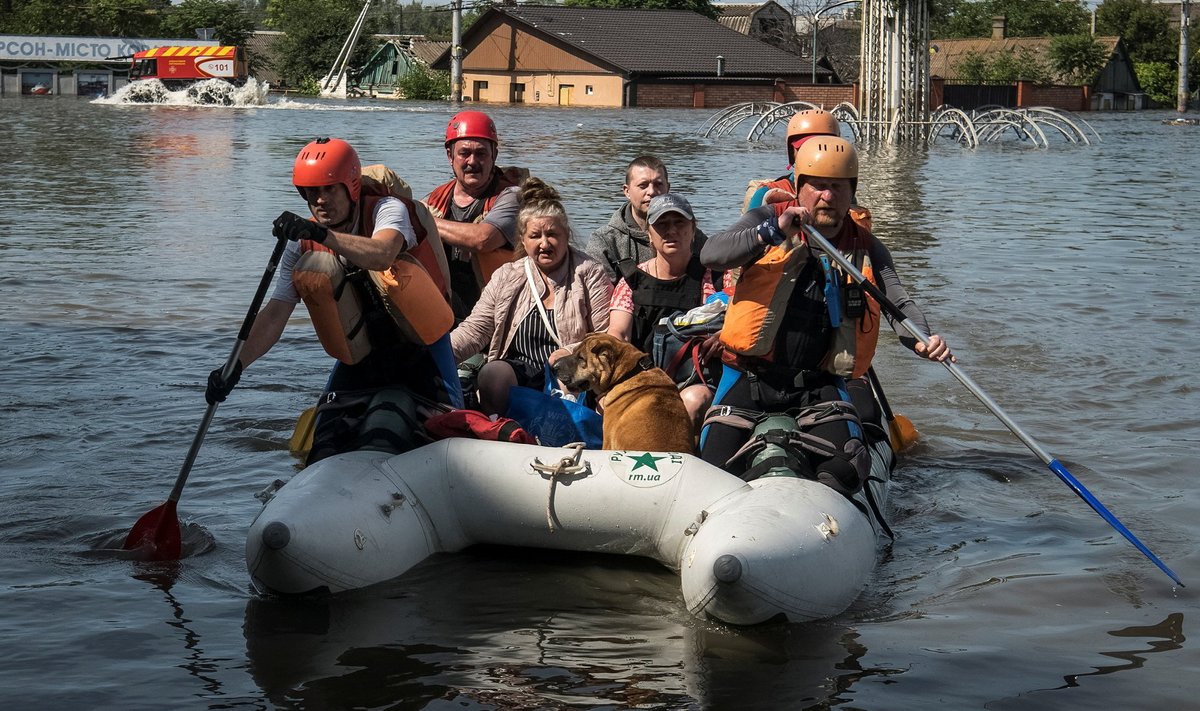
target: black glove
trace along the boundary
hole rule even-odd
[[[210,374],[205,394],[205,399],[210,405],[223,402],[238,382],[243,369],[242,362],[237,360],[228,380],[222,378],[223,366],[213,370]]]
[[[309,239],[322,244],[327,237],[329,229],[320,224],[289,211],[284,211],[273,223],[272,234],[277,238],[283,238],[293,241]]]
[[[777,219],[773,218],[765,221],[756,228],[757,233],[763,243],[769,246],[777,246],[783,244],[787,239],[787,235],[779,228]]]

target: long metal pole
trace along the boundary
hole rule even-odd
[[[1177,112],[1186,113],[1188,106],[1188,101],[1190,97],[1188,75],[1190,53],[1189,44],[1189,27],[1190,23],[1189,0],[1181,0],[1180,35],[1179,66],[1177,92]]]
[[[452,25],[451,70],[451,102],[461,103],[463,86],[462,65],[461,26],[462,4],[461,0],[453,0]]]

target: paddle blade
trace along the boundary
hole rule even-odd
[[[897,414],[889,422],[890,441],[894,451],[898,452],[906,450],[918,441],[920,434],[910,419],[903,415]]]
[[[151,561],[179,560],[181,553],[181,528],[178,520],[175,501],[169,500],[162,505],[146,513],[137,521],[125,540],[124,550],[138,551],[141,559]]]
[[[289,451],[292,455],[299,457],[306,457],[313,444],[313,438],[315,429],[316,407],[309,407],[299,416],[293,433],[288,443]]]

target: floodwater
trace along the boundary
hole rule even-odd
[[[213,422],[180,503],[188,556],[174,564],[133,563],[114,553],[138,516],[164,502],[204,411],[203,381],[227,356],[271,248],[270,222],[282,210],[304,210],[288,178],[297,149],[317,135],[346,137],[368,162],[386,162],[423,193],[449,176],[440,137],[451,111],[446,105],[279,100],[254,108],[110,105],[70,99],[0,98],[0,128],[7,144],[0,174],[0,316],[5,373],[0,403],[0,698],[5,708],[423,708],[1116,709],[1194,707],[1200,658],[1185,621],[1200,616],[1193,587],[1179,589],[1059,481],[942,367],[914,358],[888,338],[877,360],[892,406],[915,422],[924,439],[901,460],[889,507],[896,538],[860,599],[845,614],[823,622],[738,629],[688,615],[674,574],[649,561],[490,549],[440,557],[380,590],[315,602],[260,599],[250,591],[242,547],[261,489],[298,469],[285,447],[297,414],[313,400],[329,366],[300,310],[280,346],[252,367]],[[907,283],[975,380],[1185,580],[1200,587],[1196,483],[1200,401],[1193,369],[1200,331],[1200,274],[1190,265],[1198,240],[1200,128],[1161,126],[1164,114],[1087,115],[1104,143],[1033,150],[1014,144],[869,152],[859,190]],[[747,179],[781,174],[781,135],[762,145],[696,135],[709,111],[655,110],[606,111],[497,108],[504,164],[524,165],[562,190],[576,230],[586,235],[619,205],[623,165],[643,151],[666,157],[674,187],[691,198],[703,228],[716,231],[736,219]]]

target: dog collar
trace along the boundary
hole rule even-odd
[[[612,385],[610,390],[641,373],[656,368],[652,356],[646,354],[638,362],[636,368],[630,371]]]

